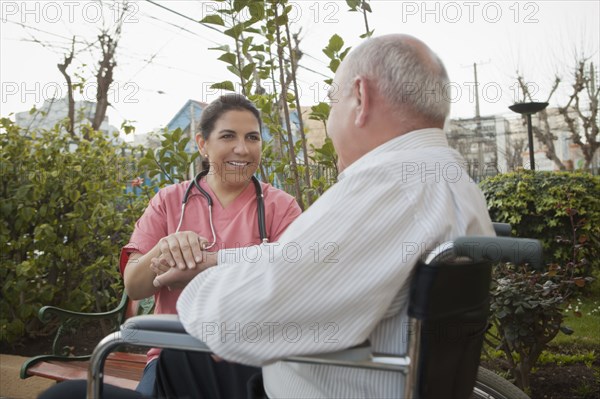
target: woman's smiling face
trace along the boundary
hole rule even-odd
[[[221,115],[214,124],[214,128],[205,140],[200,134],[196,136],[199,148],[203,156],[207,155],[210,166],[210,174],[214,174],[222,183],[237,184],[246,183],[256,171],[261,160],[262,144],[259,122],[251,112],[246,110],[230,110]]]

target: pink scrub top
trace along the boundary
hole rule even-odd
[[[160,190],[151,200],[142,217],[137,221],[129,243],[122,248],[120,258],[120,270],[123,274],[131,252],[147,253],[164,237],[175,232],[180,218],[182,201],[186,190],[192,182],[188,181],[182,183],[169,186]],[[258,225],[256,193],[254,184],[250,183],[236,199],[224,209],[205,180],[201,180],[200,186],[209,193],[213,200],[213,222],[216,235],[216,244],[210,248],[211,252],[223,249],[245,247],[261,243]],[[265,207],[265,224],[270,242],[276,242],[291,222],[302,213],[294,197],[261,181]],[[179,231],[192,231],[204,237],[212,243],[213,238],[209,222],[209,214],[207,200],[196,188],[192,188]],[[175,314],[177,300],[182,290],[178,289],[169,290],[165,287],[155,293],[155,314]],[[148,361],[157,357],[161,350],[154,348],[148,352]]]

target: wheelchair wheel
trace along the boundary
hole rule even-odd
[[[475,386],[471,398],[476,399],[530,399],[528,395],[527,395],[517,387],[505,379],[491,371],[481,367],[479,367]]]

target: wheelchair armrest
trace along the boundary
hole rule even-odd
[[[127,320],[121,328],[121,329],[125,328],[143,331],[168,332],[186,334],[187,334],[177,315],[175,314],[160,314],[158,315],[144,315],[132,317]]]
[[[101,397],[104,362],[109,353],[119,345],[126,344],[167,348],[203,352],[210,352],[208,346],[203,342],[189,335],[185,330],[176,315],[152,315],[150,316],[138,316],[130,319],[121,326],[121,331],[110,335],[104,338],[95,349],[90,360],[87,385],[87,398],[97,398]],[[331,365],[400,372],[407,373],[410,365],[410,359],[405,356],[389,355],[372,355],[370,344],[366,342],[361,345],[336,352],[286,358],[280,360],[288,362]]]
[[[499,237],[475,236],[458,237],[454,242],[454,251],[456,256],[466,256],[476,261],[487,260],[494,262],[510,262],[515,264],[528,263],[537,270],[543,270],[542,253],[542,248],[541,244],[538,240],[525,238]]]
[[[186,332],[177,315],[164,315],[138,316],[129,319],[121,327],[121,336],[124,343],[148,346],[161,346],[167,348],[182,349],[194,351],[209,352],[210,350],[205,343],[193,337]],[[370,360],[371,350],[369,343],[365,342],[364,344],[351,348],[335,352],[322,354],[288,358],[284,361],[318,364],[329,364],[348,365],[357,362],[365,362]]]
[[[509,223],[493,222],[493,227],[495,232],[497,236],[502,237],[511,237],[512,227]]]
[[[123,343],[142,346],[153,346],[184,350],[198,351],[203,352],[211,352],[206,344],[188,334],[183,327],[177,315],[148,315],[146,316],[138,316],[128,319],[121,327],[120,334],[120,338]]]

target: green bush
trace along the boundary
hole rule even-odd
[[[147,197],[139,198],[125,192],[125,184],[134,177],[134,160],[126,154],[131,152],[126,145],[117,145],[99,132],[91,132],[89,141],[63,134],[59,125],[50,131],[26,132],[4,117],[0,122],[0,143],[2,150],[2,193],[0,235],[1,256],[0,279],[0,340],[12,342],[24,337],[39,334],[38,309],[43,305],[54,305],[78,311],[103,311],[113,306],[120,297],[122,290],[117,266],[120,247],[127,242],[137,219],[147,202]]]
[[[522,170],[516,172],[498,175],[485,180],[480,185],[484,193],[492,221],[511,223],[514,235],[539,239],[543,243],[546,263],[564,264],[571,261],[581,265],[583,275],[590,276],[592,268],[600,270],[600,177],[587,173],[551,172]]]
[[[544,244],[546,269],[542,271],[535,271],[509,264],[502,264],[495,267],[491,295],[492,322],[497,334],[490,332],[487,338],[492,347],[502,351],[517,385],[526,392],[530,392],[530,375],[544,350],[560,331],[569,332],[563,325],[566,302],[569,298],[577,296],[592,280],[592,268],[598,269],[600,265],[600,223],[600,178],[584,173],[552,172],[539,172],[524,170],[491,177],[480,183],[493,221],[511,223],[514,235],[539,239]]]

